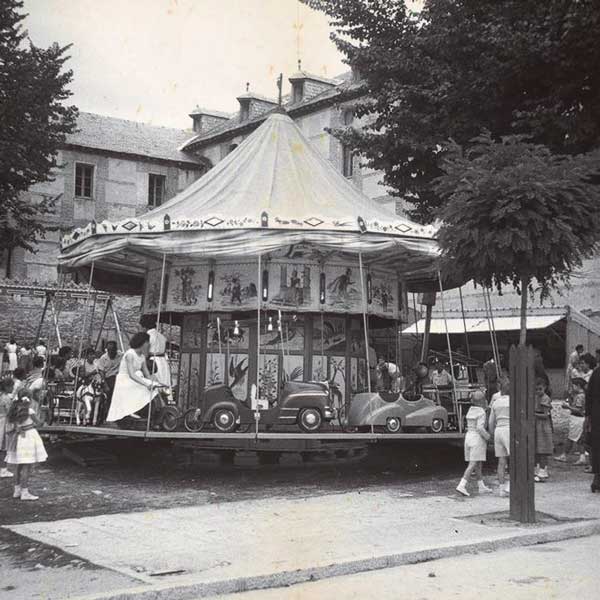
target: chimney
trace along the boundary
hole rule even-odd
[[[204,109],[197,106],[189,115],[192,119],[193,123],[193,131],[198,134],[203,134],[223,123],[231,118],[228,114],[222,112]]]

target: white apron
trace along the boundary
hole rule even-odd
[[[151,390],[130,378],[127,368],[126,359],[127,355],[133,357],[134,367],[135,371],[140,375],[142,374],[142,365],[145,361],[145,357],[137,354],[134,349],[129,349],[122,357],[118,373],[116,377],[115,386],[109,411],[106,420],[110,422],[117,421],[140,410],[148,404],[157,392]]]

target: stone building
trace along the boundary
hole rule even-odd
[[[27,193],[31,202],[44,198],[55,198],[55,213],[48,222],[59,229],[47,233],[45,238],[38,241],[36,254],[17,248],[11,254],[0,258],[0,277],[42,282],[56,280],[56,263],[59,236],[73,227],[85,224],[92,220],[118,220],[144,212],[170,198],[190,184],[209,168],[209,161],[190,152],[178,149],[190,136],[190,131],[155,126],[83,112],[78,117],[78,131],[69,136],[59,155],[59,163],[63,167],[56,172],[54,180],[33,186]]]
[[[388,206],[391,210],[401,212],[403,207],[393,199],[382,185],[382,173],[365,167],[361,163],[360,158],[326,130],[348,126],[361,127],[361,122],[354,117],[353,103],[364,94],[364,86],[355,72],[348,72],[335,79],[328,79],[300,70],[288,78],[291,93],[283,98],[283,104],[289,116],[293,118],[305,136],[322,155],[331,162],[364,193],[375,201]],[[182,145],[182,150],[197,153],[215,164],[221,160],[235,148],[264,121],[268,112],[277,107],[278,101],[250,91],[247,86],[246,92],[237,97],[239,108],[238,112],[229,116],[198,108],[191,114],[195,135]]]

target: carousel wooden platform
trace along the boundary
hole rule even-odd
[[[125,438],[167,442],[189,443],[198,448],[227,449],[247,449],[282,452],[305,451],[324,449],[341,449],[376,443],[421,443],[428,444],[461,443],[465,435],[457,432],[427,433],[355,433],[339,431],[316,433],[288,432],[269,432],[223,433],[208,431],[194,433],[183,431],[166,432],[160,431],[127,430],[118,428],[69,425],[59,424],[39,428],[40,433],[66,439]]]

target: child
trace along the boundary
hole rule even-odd
[[[536,469],[534,478],[536,482],[543,482],[547,481],[549,477],[548,470],[548,457],[553,455],[553,441],[551,415],[551,401],[546,392],[546,387],[543,379],[539,378],[536,380],[535,435]]]
[[[563,408],[570,411],[568,437],[564,452],[554,459],[561,462],[567,462],[567,456],[575,449],[580,449],[579,461],[574,464],[586,464],[585,455],[579,447],[580,441],[583,435],[583,431],[585,416],[585,395],[586,381],[581,378],[577,378],[571,381],[572,391],[570,402],[564,402],[562,405]]]
[[[8,478],[13,477],[13,474],[7,469],[4,461],[6,450],[6,420],[13,398],[12,393],[13,383],[12,379],[8,378],[6,379],[0,380],[0,466],[0,478]]]
[[[507,377],[500,380],[500,391],[494,395],[492,404],[490,408],[489,427],[489,432],[494,438],[495,455],[498,460],[497,473],[500,486],[499,494],[504,495],[509,494],[510,488],[510,483],[505,481],[505,474],[508,464],[508,459],[510,455],[510,399],[509,395],[510,389],[510,383]]]
[[[7,419],[8,425],[13,428],[9,436],[8,449],[6,459],[8,463],[16,465],[16,479],[13,497],[23,500],[35,500],[39,498],[28,491],[28,483],[33,464],[44,462],[47,458],[47,454],[41,438],[35,427],[39,422],[31,405],[27,390],[23,389],[18,392],[17,398],[12,403]]]
[[[470,496],[467,488],[467,484],[472,474],[475,473],[478,481],[478,489],[480,493],[488,493],[492,491],[484,484],[482,477],[482,465],[486,460],[487,442],[491,437],[485,428],[486,416],[485,408],[487,406],[485,394],[479,391],[473,393],[472,398],[472,405],[466,416],[467,424],[467,431],[464,444],[465,460],[468,464],[463,476],[456,490],[464,496]]]

